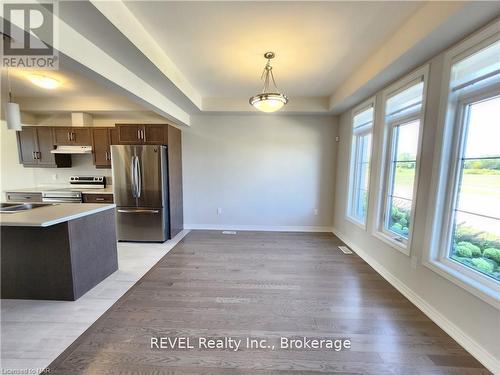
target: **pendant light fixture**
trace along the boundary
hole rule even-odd
[[[255,95],[248,100],[250,104],[260,111],[271,113],[279,110],[288,103],[288,99],[286,95],[280,93],[277,87],[272,70],[271,61],[275,56],[274,52],[265,52],[264,57],[268,60],[264,68],[261,78],[264,82],[262,93]],[[271,82],[275,89],[270,90],[270,87]]]
[[[9,73],[7,67],[7,78],[9,94],[9,101],[5,105],[5,119],[8,129],[12,130],[21,131],[22,129],[21,119],[20,108],[18,103],[12,103],[12,96],[10,84],[10,80]]]
[[[19,104],[12,102],[11,84],[10,81],[9,69],[10,68],[6,67],[6,71],[8,88],[9,101],[5,103],[5,121],[8,129],[12,130],[21,131],[22,129],[20,109]],[[3,34],[3,41],[5,44],[6,38],[11,38],[5,34]]]

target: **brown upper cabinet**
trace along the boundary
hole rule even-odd
[[[54,145],[91,145],[92,141],[90,128],[82,127],[83,128],[73,127],[53,127],[54,137]]]
[[[23,127],[21,131],[17,132],[18,148],[20,161],[24,166],[31,167],[71,167],[71,156],[63,154],[54,154],[50,151],[54,149],[53,138],[53,128],[49,127]]]
[[[53,127],[37,126],[23,127],[22,131],[18,132],[18,146],[20,160],[25,167],[71,167],[71,154],[54,154],[49,152],[57,146],[79,145],[77,146],[92,145],[93,149],[93,163],[98,168],[111,168],[111,145],[116,144],[134,145],[134,144],[163,145],[168,144],[168,137],[171,126],[166,124],[117,124],[116,127]]]
[[[108,169],[111,165],[111,156],[110,143],[111,145],[110,136],[110,128],[92,128],[92,137],[93,155],[94,165],[99,168],[108,167]]]
[[[145,144],[160,145],[167,144],[168,136],[168,125],[158,124],[117,124],[118,138],[119,144]]]

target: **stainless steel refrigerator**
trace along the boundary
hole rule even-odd
[[[145,145],[111,145],[114,200],[117,206],[116,213],[117,239],[123,241],[163,242],[169,238],[168,175],[167,152],[167,146]]]

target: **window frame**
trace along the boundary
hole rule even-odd
[[[366,231],[369,214],[370,188],[373,150],[373,131],[376,117],[375,97],[372,97],[356,107],[351,111],[350,122],[350,144],[349,159],[348,196],[345,215],[346,219],[357,226]],[[367,202],[366,213],[364,222],[359,221],[352,213],[352,210],[354,202],[356,181],[358,177],[356,171],[356,166],[359,156],[358,139],[367,135],[371,135],[370,145],[369,168],[367,179],[368,184],[367,191]],[[371,124],[367,123],[355,129],[354,126],[354,120],[355,116],[371,108],[373,109]]]
[[[381,156],[379,162],[381,172],[379,175],[379,187],[376,201],[377,203],[377,210],[372,234],[379,239],[388,244],[393,248],[410,257],[417,199],[423,132],[425,124],[425,114],[429,69],[429,65],[426,64],[395,83],[383,91],[382,96],[382,111],[383,133],[379,145],[381,152]],[[408,228],[408,238],[406,239],[400,236],[401,240],[396,240],[397,234],[385,228],[388,197],[389,188],[393,179],[390,175],[392,171],[391,160],[395,151],[394,132],[395,126],[419,120],[419,130],[418,134],[415,173],[413,188],[410,218],[410,225]],[[386,115],[386,108],[388,99],[416,84],[423,81],[421,108],[406,112],[400,115],[396,115],[388,119]]]
[[[454,128],[460,130],[455,132],[452,142],[451,155],[450,153],[452,164],[448,176],[449,185],[446,190],[448,198],[442,219],[442,227],[439,245],[438,261],[450,268],[454,269],[458,272],[465,273],[467,277],[486,283],[491,288],[497,289],[500,293],[500,283],[493,281],[487,276],[450,258],[450,253],[453,230],[453,221],[454,213],[458,200],[458,195],[460,184],[461,171],[460,160],[463,155],[467,132],[467,125],[466,121],[467,113],[467,109],[469,105],[491,98],[500,97],[500,82],[494,85],[474,91],[460,97],[456,104],[454,122]]]
[[[459,156],[464,138],[464,131],[463,116],[467,103],[473,103],[486,98],[499,96],[500,82],[491,82],[485,85],[477,84],[477,88],[464,94],[456,93],[450,90],[451,72],[452,66],[457,62],[477,52],[500,39],[500,22],[496,22],[463,42],[447,51],[444,56],[439,115],[436,138],[442,140],[435,144],[434,154],[437,160],[433,165],[429,199],[425,242],[428,246],[428,251],[424,253],[422,264],[431,270],[493,306],[500,309],[500,288],[497,282],[485,275],[449,258],[450,250],[446,243],[451,239],[452,225],[446,223],[451,223],[453,211],[456,203],[456,194],[460,172],[458,165],[460,161]],[[460,132],[456,131],[456,126],[460,126]],[[454,193],[449,194],[452,188]]]

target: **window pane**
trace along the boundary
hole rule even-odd
[[[459,191],[457,208],[461,210],[475,213],[487,216],[500,217],[500,158],[494,159],[476,159],[472,161],[465,161]]]
[[[451,73],[451,86],[452,88],[471,81],[500,69],[500,41],[499,41],[462,60],[453,65]]]
[[[390,116],[395,113],[399,112],[408,107],[417,105],[417,104],[421,103],[423,96],[423,91],[424,83],[420,82],[412,86],[389,98],[386,105],[386,116]]]
[[[397,141],[397,152],[396,161],[415,161],[417,152],[418,144],[419,125],[419,121],[413,121],[408,123],[397,126],[398,130]]]
[[[393,196],[410,200],[413,198],[413,187],[415,176],[415,172],[416,162],[404,162],[402,163],[396,163],[394,173]]]
[[[409,238],[408,237],[409,230],[411,211],[412,200],[400,199],[395,197],[391,197],[389,203],[389,215],[387,223],[387,229],[405,238]]]
[[[468,129],[466,141],[466,145],[464,154],[465,158],[473,158],[497,156],[500,157],[500,149],[499,145],[500,135],[500,96],[495,98],[470,105],[469,110]]]
[[[495,279],[500,280],[500,143],[500,132],[498,120],[500,116],[500,98],[496,97],[485,101],[475,103],[468,106],[468,116],[464,117],[465,140],[463,153],[466,157],[461,160],[460,176],[457,201],[455,206],[450,258]]]
[[[357,128],[364,125],[370,125],[373,120],[373,114],[374,110],[372,106],[354,116],[353,121],[353,128]]]
[[[386,229],[391,231],[405,238],[408,238],[409,227],[410,221],[415,175],[417,151],[418,145],[419,121],[413,121],[408,123],[395,126],[393,130],[393,141],[394,146],[391,161],[391,176],[390,185],[388,191],[388,203],[386,209]]]
[[[353,197],[351,207],[351,215],[356,219],[362,223],[365,223],[368,203],[369,170],[370,165],[371,145],[371,134],[364,134],[366,135],[356,137],[355,145],[356,149],[354,171],[355,171],[353,191]]]
[[[471,214],[456,211],[451,251],[451,259],[455,260],[473,269],[500,281],[500,221],[495,219],[483,217]]]

